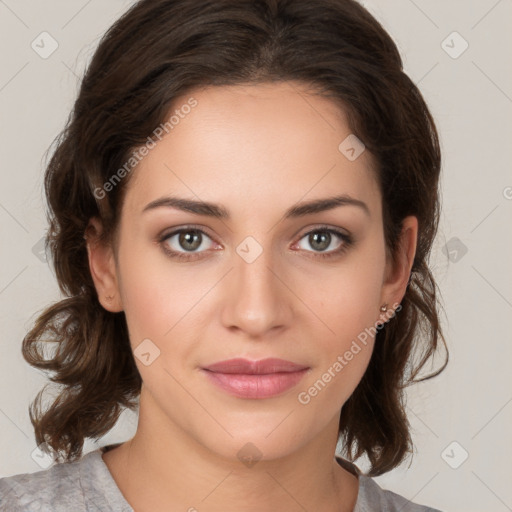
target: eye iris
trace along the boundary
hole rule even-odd
[[[331,237],[331,233],[325,232],[316,232],[309,235],[309,240],[313,248],[315,245],[320,239],[320,247],[316,247],[318,250],[323,251],[330,245]]]
[[[179,242],[180,246],[186,250],[193,250],[197,249],[200,245],[200,233],[197,231],[192,231],[191,230],[184,232],[179,233]]]

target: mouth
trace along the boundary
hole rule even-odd
[[[240,398],[259,399],[268,398],[279,395],[297,385],[304,376],[309,371],[310,367],[281,359],[272,358],[256,361],[252,361],[245,359],[237,358],[213,364],[201,369],[211,383],[229,394]]]

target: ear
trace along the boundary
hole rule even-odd
[[[418,222],[417,217],[413,216],[408,216],[403,220],[401,233],[396,257],[393,262],[390,256],[386,264],[385,278],[382,286],[381,299],[381,304],[388,304],[388,312],[380,313],[380,320],[386,322],[389,318],[390,313],[396,309],[395,304],[398,305],[402,300],[405,295],[416,251],[417,244]]]
[[[99,301],[106,310],[112,312],[119,312],[123,310],[118,283],[115,261],[113,250],[110,244],[106,244],[99,239],[103,229],[101,222],[97,217],[91,218],[85,231],[85,235],[90,271],[98,296]]]

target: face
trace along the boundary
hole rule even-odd
[[[251,441],[267,459],[286,456],[327,432],[336,433],[340,411],[366,371],[375,341],[368,331],[382,316],[378,308],[386,301],[391,308],[394,298],[385,295],[386,258],[379,191],[368,151],[351,161],[338,147],[351,133],[344,114],[328,99],[310,94],[298,84],[279,84],[204,88],[179,99],[175,109],[194,98],[197,103],[133,170],[123,205],[115,270],[115,290],[127,319],[131,344],[136,354],[135,360],[142,379],[147,420],[154,429],[180,429],[201,445],[225,457],[233,459],[244,444]],[[255,360],[278,358],[295,363],[307,370],[279,375],[237,378],[209,372],[203,368],[234,357]],[[216,209],[193,211],[154,202],[169,197],[213,203],[226,215],[207,215]],[[304,204],[337,196],[353,199],[326,209],[296,209]]]

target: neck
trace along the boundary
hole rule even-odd
[[[222,512],[240,511],[255,512],[321,510],[327,512],[351,512],[355,505],[358,489],[358,478],[337,463],[334,457],[335,444],[337,439],[337,417],[330,428],[334,436],[328,444],[325,440],[327,436],[319,436],[299,450],[284,457],[266,460],[252,445],[244,445],[235,458],[222,457],[198,443],[190,433],[169,422],[155,422],[155,414],[144,414],[142,395],[137,432],[131,440],[104,454],[103,458],[125,498],[136,512],[172,510]]]

